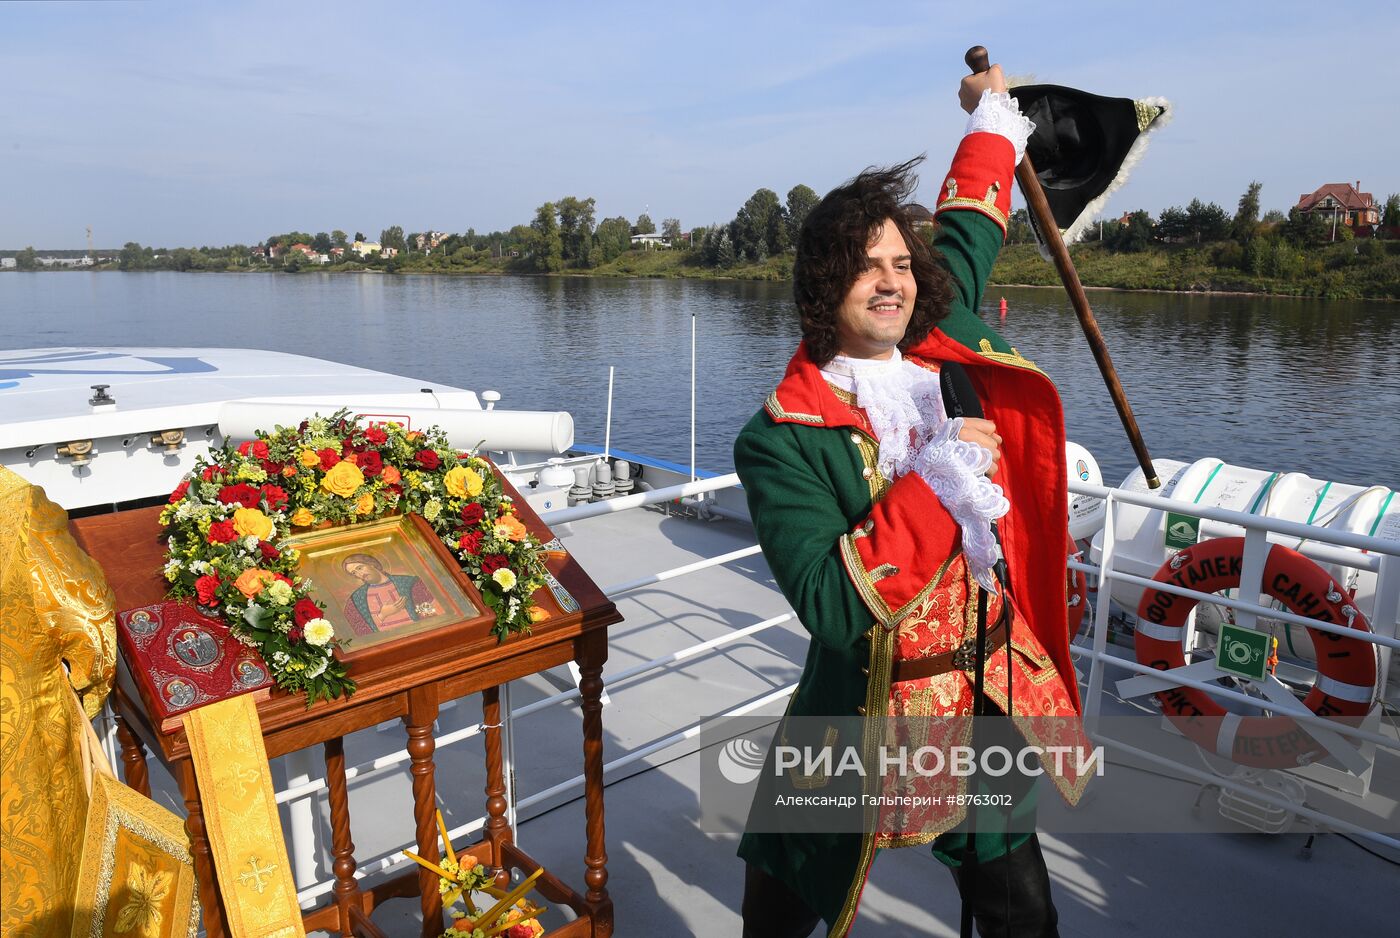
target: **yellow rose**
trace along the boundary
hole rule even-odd
[[[300,527],[309,526],[315,522],[315,517],[306,507],[299,507],[292,515],[289,520],[292,525]]]
[[[360,515],[368,515],[372,513],[374,509],[374,498],[372,494],[367,492],[361,495],[356,502],[356,513]]]
[[[528,610],[531,623],[543,621],[549,617],[549,612],[543,607],[536,605],[532,605]]]
[[[276,579],[274,573],[260,568],[252,568],[244,571],[235,581],[234,585],[247,599],[251,600],[261,592],[265,584]]]
[[[320,457],[315,451],[309,448],[305,448],[300,451],[298,458],[302,466],[309,468],[319,466],[320,462]]]
[[[345,461],[341,461],[331,468],[322,480],[321,486],[328,492],[346,498],[350,498],[364,482],[363,472],[355,464]]]
[[[443,479],[444,487],[450,495],[460,498],[473,497],[479,496],[483,488],[483,480],[480,474],[473,470],[460,466],[456,466],[447,472]]]
[[[232,519],[235,531],[241,536],[254,536],[261,540],[266,540],[273,530],[273,523],[261,510],[248,508],[240,508],[235,511]]]

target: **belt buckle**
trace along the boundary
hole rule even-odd
[[[966,671],[974,669],[976,664],[976,640],[971,638],[966,640],[953,652],[952,667],[956,669]]]

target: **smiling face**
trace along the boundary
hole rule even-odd
[[[867,249],[867,267],[856,279],[837,312],[837,327],[840,354],[860,359],[888,359],[904,336],[914,309],[917,290],[909,249],[897,226],[887,218],[877,230]]]

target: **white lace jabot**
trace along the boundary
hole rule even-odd
[[[979,445],[958,439],[964,420],[946,417],[938,374],[902,358],[896,348],[890,360],[865,360],[838,356],[821,370],[825,379],[837,387],[855,394],[857,404],[864,409],[880,442],[877,467],[891,481],[913,470],[927,483],[961,528],[964,552],[975,576],[984,589],[996,589],[992,570],[999,553],[989,524],[1010,510],[1001,488],[984,476],[992,461],[990,452]]]

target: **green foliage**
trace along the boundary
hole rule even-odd
[[[650,234],[655,233],[656,228],[649,214],[644,213],[638,217],[635,229],[637,234]]]
[[[563,262],[566,266],[584,268],[588,267],[594,236],[595,200],[591,197],[583,200],[570,196],[560,200],[556,206],[559,222],[559,229]]]
[[[1385,201],[1382,215],[1381,224],[1388,227],[1400,227],[1400,193],[1391,193]]]
[[[663,236],[670,241],[673,246],[678,246],[682,239],[682,230],[680,222],[677,218],[667,218],[662,222],[661,232]]]
[[[1136,253],[1146,250],[1151,243],[1153,234],[1153,224],[1150,214],[1143,210],[1138,210],[1130,215],[1126,224],[1107,226],[1103,240],[1105,246],[1116,252],[1123,253]]]
[[[563,251],[563,244],[554,203],[547,202],[537,209],[536,217],[530,226],[533,230],[531,250],[534,269],[541,272],[556,272],[563,269],[564,264]]]
[[[729,226],[729,232],[735,251],[740,257],[759,262],[764,261],[768,256],[783,253],[792,244],[787,231],[785,211],[775,192],[766,188],[760,188],[742,206]]]
[[[330,235],[325,232],[319,232],[314,237],[311,243],[313,249],[322,254],[327,254],[332,248],[334,244]]]
[[[1161,211],[1154,230],[1156,236],[1160,241],[1173,242],[1184,240],[1188,235],[1189,229],[1187,213],[1179,207],[1171,206]]]
[[[819,203],[819,197],[815,191],[804,184],[798,184],[788,192],[786,200],[786,222],[789,240],[792,245],[796,246],[801,228],[810,212]]]
[[[18,270],[30,271],[37,270],[39,266],[37,258],[37,253],[31,245],[20,251],[16,255],[16,266]]]
[[[1013,210],[1010,217],[1005,241],[1010,244],[1016,244],[1033,243],[1034,237],[1028,210],[1024,208]],[[934,228],[925,228],[924,231],[933,232]],[[1098,230],[1097,225],[1094,230],[1096,235]]]
[[[1315,213],[1303,213],[1295,206],[1289,210],[1287,218],[1279,229],[1279,233],[1294,244],[1306,246],[1321,243],[1327,239],[1329,233],[1326,223]]]
[[[1216,203],[1203,203],[1198,199],[1193,199],[1186,209],[1186,220],[1188,233],[1197,244],[1222,240],[1229,231],[1230,219],[1224,209]]]
[[[1266,225],[1277,225],[1282,223],[1286,220],[1286,216],[1281,210],[1275,209],[1269,209],[1264,215],[1261,222]]]
[[[401,251],[405,250],[407,245],[402,227],[397,225],[388,227],[382,231],[380,237],[380,243],[383,248],[387,249],[392,248]]]
[[[346,232],[336,229],[331,232],[332,247],[340,247],[344,248],[348,246]]]
[[[1254,237],[1259,221],[1260,200],[1259,195],[1263,184],[1253,180],[1238,202],[1237,210],[1230,227],[1230,236],[1241,244],[1246,243]]]
[[[631,225],[628,219],[619,216],[605,219],[598,225],[595,235],[595,248],[598,262],[602,264],[609,263],[630,249],[630,241]]]

